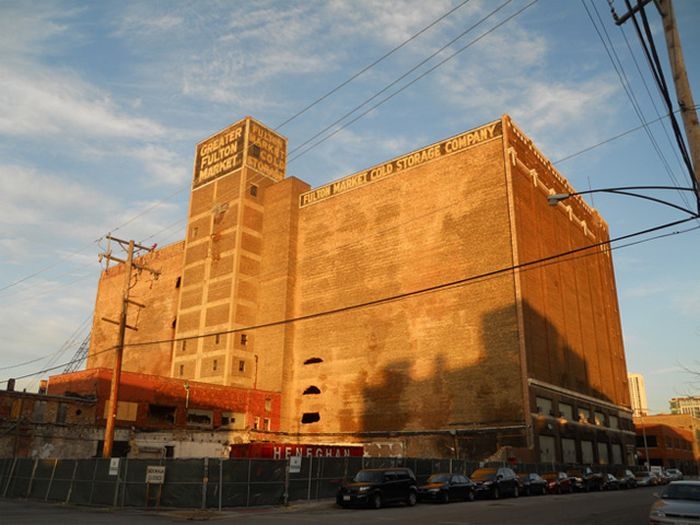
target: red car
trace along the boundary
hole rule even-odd
[[[572,493],[574,489],[573,481],[569,475],[565,472],[557,471],[547,472],[541,475],[548,483],[548,492],[552,494]]]

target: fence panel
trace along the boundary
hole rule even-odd
[[[55,467],[52,473],[52,480],[44,498],[47,501],[67,501],[70,494],[76,462],[76,460],[57,460]]]
[[[42,459],[40,460],[36,460],[30,488],[29,498],[43,499],[45,500],[50,489],[57,460],[49,459]]]
[[[34,460],[30,458],[17,458],[5,491],[7,497],[16,498],[23,498],[28,497],[34,463]]]
[[[232,459],[223,462],[222,468],[221,487],[222,492],[221,496],[222,506],[225,507],[248,506],[250,501],[249,492],[249,480],[252,460],[246,459]]]

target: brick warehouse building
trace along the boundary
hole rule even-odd
[[[552,208],[546,196],[574,190],[507,116],[495,121],[315,189],[295,177],[285,177],[287,140],[248,117],[197,145],[186,240],[143,255],[138,263],[161,271],[157,281],[144,271],[133,279],[130,298],[129,321],[138,331],[128,330],[123,365],[126,371],[280,394],[280,413],[266,419],[268,438],[311,443],[362,443],[371,455],[485,458],[497,454],[533,461],[584,463],[633,463],[634,438],[625,360],[607,225],[597,212],[576,195]],[[117,328],[103,319],[118,319],[124,275],[124,264],[103,271],[98,289],[88,368],[112,368]],[[265,414],[247,413],[248,425]]]

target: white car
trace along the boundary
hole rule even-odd
[[[658,499],[654,502],[650,510],[649,521],[651,525],[683,525],[691,523],[700,523],[700,481],[674,481],[663,487],[658,495]]]
[[[670,468],[665,470],[665,474],[667,478],[671,481],[674,481],[683,480],[683,473],[678,469],[674,468]]]

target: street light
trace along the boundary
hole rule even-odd
[[[693,217],[700,217],[700,211],[694,211],[667,201],[643,194],[633,192],[627,190],[648,190],[652,189],[659,190],[667,190],[686,191],[695,193],[695,188],[689,188],[670,186],[628,186],[620,187],[606,188],[567,193],[557,193],[548,195],[548,205],[555,206],[560,202],[574,196],[595,193],[610,193],[631,196],[651,201],[665,205],[687,213]]]

